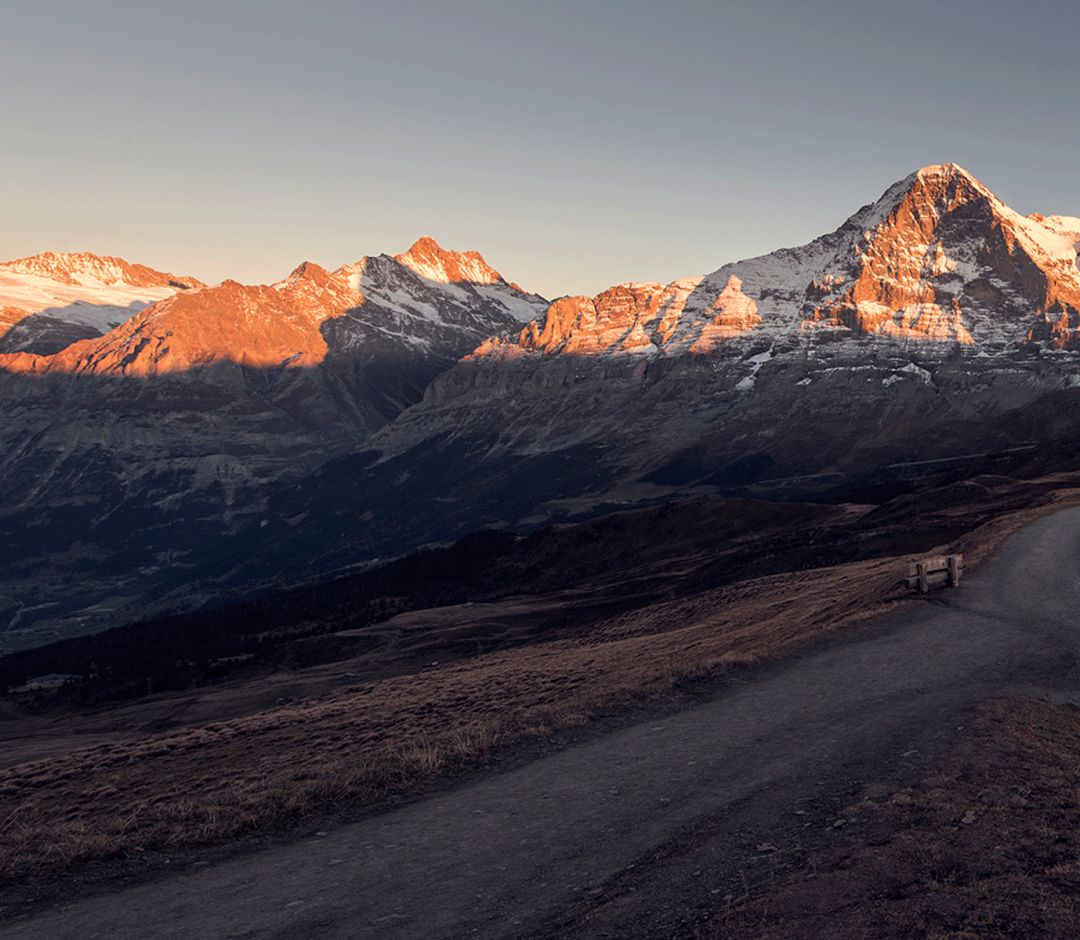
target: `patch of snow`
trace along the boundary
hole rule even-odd
[[[1080,242],[1080,219],[1071,217],[1053,216],[1047,218],[1035,217],[1024,217],[1006,207],[1005,214],[1009,217],[1029,252],[1038,253],[1061,266],[1076,271],[1077,247]]]
[[[932,376],[931,372],[918,366],[911,362],[899,369],[898,371],[911,374],[921,379],[924,384],[930,385],[932,381]]]
[[[102,334],[121,324],[146,307],[177,293],[174,287],[136,287],[125,283],[107,284],[102,283],[66,284],[38,275],[0,270],[0,310],[18,311],[26,316],[10,324],[21,323],[24,330],[34,325],[25,318],[47,318],[87,328]]]
[[[475,292],[486,299],[503,306],[512,317],[520,322],[527,323],[543,315],[548,305],[547,301],[534,295],[526,295],[518,293],[511,288],[496,284],[490,285],[479,284],[474,286]]]
[[[773,358],[773,347],[770,346],[768,350],[750,357],[744,361],[752,364],[752,368],[751,372],[737,383],[735,388],[740,391],[748,391],[754,387],[756,383],[756,377],[762,366]]]

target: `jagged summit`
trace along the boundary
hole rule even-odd
[[[865,206],[834,231],[804,245],[729,264],[700,279],[676,281],[668,285],[627,283],[590,298],[573,298],[549,310],[545,320],[529,327],[516,338],[494,340],[477,351],[477,356],[543,354],[666,356],[714,352],[738,339],[841,339],[847,336],[878,336],[905,343],[998,347],[1048,343],[1056,347],[1080,346],[1080,273],[1076,267],[1080,220],[1065,216],[1019,215],[967,170],[953,162],[925,166],[890,186],[878,200]]]
[[[189,276],[179,276],[166,272],[159,271],[142,264],[134,264],[116,256],[102,256],[87,252],[68,253],[50,251],[1,263],[0,270],[47,278],[62,284],[89,286],[115,286],[192,288],[205,286],[200,280]]]
[[[384,255],[364,257],[356,262],[344,265],[334,272],[334,276],[344,279],[355,289],[366,293],[372,289],[383,290],[392,285],[401,290],[449,292],[462,303],[471,304],[478,309],[494,306],[508,312],[514,321],[526,323],[542,314],[549,302],[544,298],[527,292],[515,282],[507,280],[476,251],[456,252],[445,249],[431,236],[422,236],[405,252],[394,256]]]
[[[510,285],[475,252],[447,252],[431,239],[420,239],[406,255],[366,257],[332,272],[309,259],[299,264],[284,278],[270,285],[245,285],[231,279],[196,291],[165,290],[151,308],[128,311],[102,328],[70,338],[60,349],[44,350],[22,347],[0,348],[0,369],[10,372],[104,374],[138,376],[177,374],[224,362],[259,369],[315,367],[333,352],[344,360],[400,359],[413,369],[413,360],[424,360],[422,371],[445,367],[492,334],[536,317],[548,303]],[[25,262],[27,269],[98,273],[99,277],[127,276],[120,260],[52,255]],[[400,401],[417,393],[410,387]],[[389,412],[401,404],[383,405]]]
[[[324,288],[332,287],[339,288],[343,286],[338,281],[338,275],[329,271],[317,263],[307,260],[298,265],[285,279],[273,285],[277,290],[287,286],[294,286],[302,282],[306,282],[312,285]]]
[[[960,165],[954,162],[928,165],[917,170],[913,176],[922,179],[941,178],[950,179],[963,179],[981,185],[973,174]]]
[[[924,166],[896,185],[904,189],[904,195],[909,198],[919,194],[923,194],[946,205],[951,200],[958,200],[966,202],[979,199],[990,200],[1000,205],[1004,205],[975,175],[956,163],[946,163]]]
[[[892,185],[886,192],[900,190],[905,191],[922,184],[959,185],[969,186],[986,194],[991,194],[989,189],[972,173],[959,164],[952,162],[947,163],[926,165],[916,170]]]
[[[823,323],[864,333],[884,332],[911,338],[923,333],[930,339],[975,344],[980,338],[999,343],[1051,342],[1055,346],[1075,346],[1080,318],[1080,274],[1076,268],[1076,246],[1080,240],[1080,220],[1061,217],[1022,216],[1009,207],[970,172],[953,163],[925,167],[890,189],[874,209],[863,234],[850,249],[854,260],[846,264],[839,254],[812,286],[813,310],[805,311],[807,323]]]
[[[491,284],[504,282],[502,275],[488,264],[478,251],[457,252],[444,249],[434,238],[425,235],[419,238],[406,252],[395,256],[395,260],[405,265],[423,278],[442,283],[465,282],[476,284]]]
[[[933,205],[938,215],[952,200],[967,202],[978,199],[988,199],[999,202],[989,189],[971,173],[957,163],[926,165],[890,185],[877,200],[862,207],[849,217],[838,231],[850,230],[861,232],[872,230],[903,207],[918,203],[925,207]]]

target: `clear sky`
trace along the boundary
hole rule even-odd
[[[420,234],[432,234],[447,247],[480,250],[505,276],[544,294],[592,293],[623,280],[666,280],[713,270],[728,261],[803,242],[829,229],[920,165],[953,161],[963,164],[1017,210],[1079,214],[1080,94],[1076,80],[1080,14],[1074,0],[711,2],[511,2],[383,0],[377,2],[0,0],[0,258],[51,249],[105,252],[210,280],[273,281],[308,257],[330,267],[373,253],[402,251]]]

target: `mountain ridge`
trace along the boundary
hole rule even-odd
[[[367,521],[334,551],[309,539],[326,563],[456,537],[475,525],[556,522],[567,506],[617,504],[688,488],[788,498],[840,493],[884,467],[991,453],[1028,453],[1035,441],[1049,454],[1069,451],[1080,404],[1080,362],[1076,357],[1076,253],[1080,221],[1066,216],[1020,216],[963,168],[944,164],[924,168],[897,182],[834,230],[806,244],[722,266],[710,274],[661,285],[630,281],[591,297],[559,298],[538,321],[488,340],[430,384],[422,400],[372,436],[363,454],[327,467],[325,477],[279,501],[282,515],[322,519],[363,514]],[[340,507],[319,499],[319,488],[349,475],[357,482]],[[394,494],[411,505],[407,513],[390,504]]]
[[[1080,405],[1076,248],[1080,221],[1067,216],[1020,216],[960,167],[944,164],[912,173],[816,240],[668,283],[628,282],[591,297],[562,297],[550,303],[523,293],[468,253],[449,254],[421,239],[402,256],[371,255],[332,271],[306,261],[276,284],[247,287],[231,281],[167,298],[112,332],[49,357],[22,357],[33,377],[9,369],[16,357],[0,357],[0,392],[17,416],[0,457],[0,536],[18,559],[0,580],[0,593],[17,599],[20,630],[97,621],[95,598],[82,591],[87,566],[101,572],[100,591],[141,603],[193,605],[218,593],[309,578],[450,539],[482,526],[539,526],[579,513],[696,491],[775,498],[858,498],[884,467],[992,454],[1071,454]],[[74,536],[101,562],[59,561]],[[46,555],[36,561],[25,540],[31,515]]]
[[[427,236],[417,241],[406,255],[366,257],[331,272],[311,260],[302,262],[285,278],[270,285],[244,285],[229,278],[218,285],[168,297],[114,326],[107,334],[86,338],[48,355],[21,351],[0,355],[0,369],[13,373],[118,373],[140,375],[186,370],[220,360],[258,368],[312,366],[322,361],[330,350],[321,329],[327,321],[347,317],[370,302],[411,324],[413,340],[423,336],[422,321],[457,355],[468,350],[468,338],[478,339],[501,324],[520,320],[523,310],[534,313],[547,302],[508,283],[475,252],[448,252]],[[442,267],[437,271],[420,263],[434,258]],[[439,303],[455,312],[448,320],[439,309]],[[467,339],[446,340],[455,329]],[[104,266],[87,264],[83,268],[100,272]],[[440,280],[439,273],[454,274],[452,279]]]
[[[1080,242],[1080,219],[1063,216],[1021,215],[1008,207],[970,173],[954,163],[924,167],[888,188],[878,200],[859,209],[834,231],[803,245],[724,265],[711,274],[661,284],[630,282],[614,286],[593,297],[560,298],[541,321],[527,325],[518,335],[490,338],[473,356],[599,352],[640,355],[670,355],[713,351],[716,342],[752,333],[775,336],[781,332],[835,330],[857,335],[884,334],[902,340],[973,345],[977,327],[1001,341],[1006,330],[994,328],[994,318],[1002,313],[1019,318],[1025,304],[1032,315],[1011,339],[1014,343],[1047,342],[1062,348],[1080,343],[1080,272],[1076,267],[1076,247]],[[983,223],[987,228],[982,246],[971,245],[970,227]]]
[[[120,257],[84,252],[62,252],[47,251],[0,263],[0,270],[49,278],[61,283],[86,286],[99,284],[107,286],[122,283],[135,287],[170,286],[191,288],[207,286],[201,281],[191,276],[179,276],[138,263],[131,263]]]

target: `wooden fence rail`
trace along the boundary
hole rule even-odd
[[[932,588],[947,587],[958,587],[964,567],[963,554],[953,554],[945,556],[932,556],[910,563],[905,583],[910,590],[915,590],[925,594]]]

